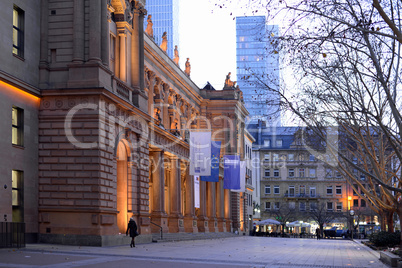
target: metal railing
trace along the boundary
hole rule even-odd
[[[25,247],[25,223],[13,222],[0,222],[0,248],[18,248]]]
[[[160,228],[160,235],[162,241],[163,239],[163,230],[162,226],[159,225],[153,222],[149,222],[152,224]]]

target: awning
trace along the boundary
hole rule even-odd
[[[282,223],[278,221],[273,219],[267,219],[263,220],[255,223],[258,225],[279,225]]]

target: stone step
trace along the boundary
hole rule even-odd
[[[211,239],[216,239],[230,237],[236,237],[240,236],[233,233],[225,232],[220,232],[214,233],[210,232],[212,233],[163,233],[163,237],[161,240],[160,233],[153,233],[152,236],[152,241],[155,242],[163,242],[182,241],[194,240]]]

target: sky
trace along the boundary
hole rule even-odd
[[[203,88],[207,82],[210,82],[215,89],[219,90],[223,88],[226,75],[231,71],[231,80],[236,81],[236,22],[232,19],[237,15],[243,15],[244,11],[236,6],[219,8],[215,3],[223,1],[201,0],[180,0],[180,15],[179,19],[180,45],[179,50],[180,60],[179,64],[184,71],[185,58],[190,58],[191,70],[190,77],[198,87]],[[239,0],[234,2],[241,4],[242,0]]]

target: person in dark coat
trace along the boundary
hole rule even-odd
[[[130,236],[132,240],[131,239],[130,247],[135,247],[135,242],[134,240],[137,235],[138,237],[137,226],[137,225],[133,218],[131,217],[129,222],[128,225],[126,232],[126,237],[128,234],[128,232],[130,232]]]

